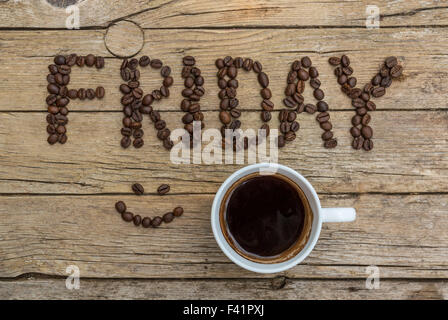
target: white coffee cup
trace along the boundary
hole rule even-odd
[[[211,212],[211,223],[214,236],[222,251],[226,254],[228,258],[241,267],[254,272],[263,273],[274,273],[286,270],[295,266],[305,259],[311,252],[315,246],[319,237],[321,231],[322,223],[327,222],[350,222],[355,220],[356,216],[356,212],[354,208],[322,208],[320,202],[318,195],[308,180],[291,168],[279,164],[265,163],[260,163],[247,166],[237,171],[227,178],[221,186],[215,196]],[[262,175],[269,174],[279,174],[285,176],[298,185],[305,195],[307,199],[313,215],[311,230],[307,241],[302,250],[294,256],[283,262],[277,263],[261,263],[250,260],[239,254],[228,242],[222,231],[220,219],[220,212],[221,204],[225,196],[228,189],[238,181],[246,176],[258,172]]]

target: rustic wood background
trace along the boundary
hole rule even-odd
[[[70,1],[56,0],[16,1],[0,1],[0,214],[0,298],[102,299],[107,298],[178,299],[184,298],[361,299],[448,298],[448,40],[448,1],[353,1],[332,0],[321,2],[294,0],[230,0],[218,3],[212,0],[127,0],[120,1],[98,0]],[[300,265],[281,274],[264,276],[242,270],[226,258],[213,239],[209,218],[213,195],[226,177],[241,166],[173,165],[145,119],[146,143],[141,150],[119,148],[120,131],[119,55],[134,54],[160,58],[172,67],[175,79],[172,96],[158,105],[171,128],[180,125],[181,58],[185,55],[194,55],[205,76],[207,93],[203,100],[207,127],[218,127],[218,102],[214,60],[227,55],[251,57],[262,62],[269,76],[276,106],[281,106],[286,75],[291,61],[308,54],[319,68],[339,143],[337,149],[325,150],[320,139],[320,130],[312,116],[300,116],[301,128],[298,139],[280,152],[279,162],[298,170],[313,183],[325,206],[354,206],[359,214],[356,222],[347,224],[326,224],[314,252]],[[327,61],[328,56],[349,53],[360,84],[368,81],[386,56],[397,55],[405,67],[405,81],[393,83],[386,96],[377,101],[378,109],[373,115],[375,149],[369,153],[351,150],[349,131],[353,111],[349,100],[341,94]],[[101,101],[75,101],[70,104],[69,142],[65,145],[48,146],[45,128],[46,68],[54,55],[74,53],[106,56],[106,69],[74,69],[71,87],[106,87],[106,98]],[[156,230],[137,228],[124,223],[114,210],[114,202],[123,198],[134,211],[152,216],[181,205],[185,207],[185,216]],[[259,126],[257,84],[254,76],[242,75],[238,94],[244,107],[243,122],[246,128]],[[73,264],[79,266],[81,273],[81,289],[70,291],[65,288],[66,267]],[[67,30],[65,6],[75,2],[79,4],[81,30]],[[375,4],[381,9],[381,29],[365,29],[366,5]],[[381,279],[379,290],[366,290],[366,266],[379,266]],[[160,85],[160,77],[152,70],[142,75],[143,89],[150,90]],[[138,198],[131,193],[130,184],[137,181],[144,185],[149,194]],[[153,192],[162,183],[172,184],[172,192],[162,199]]]

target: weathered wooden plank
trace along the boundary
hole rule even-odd
[[[131,19],[148,28],[205,27],[273,27],[288,26],[297,27],[318,26],[342,26],[365,27],[367,6],[373,4],[368,1],[349,1],[333,0],[322,2],[279,0],[275,1],[261,0],[252,1],[232,0],[217,4],[213,0],[197,1],[191,0],[121,1],[112,3],[107,0],[85,0],[79,3],[80,27],[106,27],[110,22],[125,19]],[[381,26],[436,25],[447,25],[448,17],[447,7],[444,1],[431,0],[423,1],[414,0],[402,1],[395,1],[379,0],[374,3],[379,8],[381,17]],[[15,28],[66,28],[66,18],[72,13],[66,13],[64,8],[53,7],[45,1],[11,1],[0,3],[0,27]]]
[[[12,299],[49,299],[53,300],[68,299],[142,299],[147,300],[170,299],[228,299],[232,300],[241,299],[278,299],[303,300],[326,299],[337,300],[350,299],[354,300],[377,299],[448,299],[448,282],[444,280],[424,280],[420,281],[410,280],[380,280],[380,289],[367,289],[364,280],[299,280],[275,278],[276,279],[206,280],[124,280],[80,279],[80,290],[67,290],[65,286],[65,279],[43,279],[30,277],[22,280],[0,282],[0,298],[5,300]],[[190,306],[187,302],[184,306]]]
[[[122,114],[109,112],[89,113],[69,113],[68,144],[51,146],[47,142],[45,113],[0,113],[0,193],[51,193],[55,194],[130,193],[130,183],[138,181],[153,192],[163,182],[172,184],[174,193],[215,193],[225,178],[242,165],[173,164],[170,160],[170,153],[164,149],[155,135],[155,130],[147,117],[144,121],[145,145],[142,149],[131,148],[124,150],[119,146]],[[353,111],[332,112],[335,136],[339,139],[339,146],[333,150],[323,149],[321,137],[322,131],[312,115],[300,114],[301,129],[296,140],[280,150],[278,161],[299,171],[313,183],[318,192],[327,193],[406,192],[448,192],[448,159],[446,155],[448,151],[447,111],[378,111],[373,114],[372,124],[375,147],[371,153],[351,149],[350,122]],[[258,112],[245,112],[242,117],[243,129],[251,128],[256,129],[261,125]],[[167,112],[162,115],[171,129],[179,128],[182,112]],[[217,112],[205,112],[206,128],[220,128]],[[278,116],[275,112],[271,124],[274,129],[278,126]]]
[[[13,277],[26,273],[38,273],[63,276],[68,265],[78,265],[82,277],[109,278],[247,278],[263,276],[240,269],[228,260],[218,247],[211,232],[209,213],[213,195],[168,195],[163,197],[151,195],[140,197],[128,196],[2,196],[0,210],[0,277]],[[448,236],[445,231],[448,227],[448,201],[445,195],[354,195],[322,196],[322,206],[354,206],[359,214],[355,223],[324,224],[319,244],[303,264],[281,274],[291,278],[366,278],[366,266],[373,265],[379,266],[381,278],[448,278]],[[122,221],[114,209],[114,202],[122,198],[128,205],[130,211],[144,215],[152,216],[169,211],[173,206],[182,205],[186,211],[184,216],[158,229],[137,228]]]
[[[273,93],[273,102],[281,108],[287,73],[293,60],[308,54],[319,69],[323,90],[332,109],[346,109],[351,108],[349,99],[342,94],[327,60],[329,56],[349,53],[360,86],[369,81],[378,70],[380,63],[391,54],[399,56],[405,67],[406,80],[394,83],[385,96],[377,100],[378,109],[434,109],[447,108],[448,58],[448,45],[444,29],[420,29],[400,28],[377,31],[354,29],[308,30],[304,33],[291,30],[146,30],[146,44],[140,55],[146,54],[159,58],[172,67],[175,81],[170,98],[161,102],[160,106],[165,110],[179,110],[183,85],[180,75],[182,57],[190,54],[195,56],[205,78],[206,95],[202,99],[202,110],[217,110],[219,106],[215,59],[227,55],[251,57],[262,62],[270,80],[270,87]],[[47,65],[52,63],[52,57],[59,53],[93,54],[106,56],[106,68],[99,71],[94,68],[74,68],[69,88],[105,86],[107,96],[101,101],[73,101],[70,106],[74,110],[121,110],[120,100],[121,94],[118,89],[120,83],[119,68],[121,61],[112,57],[105,47],[103,38],[105,30],[84,30],[80,31],[1,31],[2,45],[0,49],[0,81],[4,89],[0,92],[0,110],[45,110]],[[259,86],[253,74],[241,73],[238,94],[243,109],[258,110],[260,105]],[[156,71],[146,70],[142,73],[142,88],[148,92],[160,87],[161,78]],[[311,99],[311,90],[306,90],[305,96]]]

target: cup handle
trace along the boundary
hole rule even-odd
[[[356,212],[354,208],[322,208],[322,218],[323,222],[351,222],[355,220],[356,218]]]

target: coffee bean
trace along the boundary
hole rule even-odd
[[[316,117],[316,120],[320,123],[324,123],[329,121],[330,120],[330,116],[328,112],[323,112],[319,113]]]
[[[361,134],[361,132],[359,128],[357,127],[352,127],[350,131],[351,135],[356,138],[357,136],[358,138]]]
[[[164,86],[163,85],[160,89],[160,92],[163,97],[168,97],[170,96],[170,92],[168,88]]]
[[[193,115],[189,113],[187,113],[182,117],[182,121],[184,124],[188,124],[192,122],[193,122],[194,118],[193,120]]]
[[[183,58],[183,64],[186,66],[191,66],[195,65],[195,58],[191,56],[187,56]]]
[[[380,72],[379,72],[382,77],[386,77],[390,75],[390,70],[391,69],[387,68],[387,66],[383,65],[380,70]]]
[[[341,62],[340,58],[336,57],[331,57],[329,58],[329,62],[332,66],[336,66],[340,64]]]
[[[350,59],[345,55],[344,54],[341,58],[341,63],[343,67],[348,67],[350,64]]]
[[[183,215],[184,211],[185,210],[181,207],[176,207],[173,211],[173,213],[175,217],[179,217]]]
[[[355,138],[352,143],[352,145],[353,149],[358,150],[362,148],[363,146],[364,141],[363,137],[360,136],[360,137]]]
[[[231,121],[231,117],[229,113],[230,112],[225,111],[221,111],[219,115],[220,121],[224,124],[229,124]]]
[[[55,134],[56,132],[55,126],[53,124],[49,124],[47,127],[47,134],[48,132],[51,136],[51,134]]]
[[[71,73],[71,67],[70,67],[67,65],[61,65],[59,66],[58,67],[58,72],[63,75],[67,75]]]
[[[338,83],[341,85],[345,84],[348,80],[347,76],[344,74],[338,77]]]
[[[163,184],[158,187],[157,191],[159,195],[163,195],[167,194],[170,190],[170,186],[167,184]]]
[[[65,56],[61,55],[57,55],[54,59],[54,63],[57,65],[62,65],[66,64],[66,60]]]
[[[298,73],[296,74],[298,74],[298,78],[303,81],[307,81],[309,79],[309,75],[307,71],[303,69],[299,69]]]
[[[232,79],[236,78],[236,77],[238,73],[237,68],[234,66],[230,66],[229,68],[228,66],[227,72],[227,76]]]
[[[63,134],[61,136],[60,134],[58,141],[60,144],[64,144],[66,143],[68,139],[67,135]]]
[[[151,59],[147,56],[142,56],[139,61],[140,66],[142,67],[146,67],[151,63]]]
[[[126,208],[127,210],[125,203],[122,201],[118,201],[117,203],[116,201],[115,207],[118,213],[122,214],[122,213],[126,212]]]
[[[96,60],[95,65],[97,69],[101,69],[104,68],[105,64],[105,59],[103,57],[99,56],[95,58],[97,59]]]
[[[284,136],[286,141],[290,142],[296,139],[296,134],[294,133],[296,132],[291,131],[287,132]]]
[[[297,103],[292,97],[288,97],[283,100],[284,105],[289,108],[294,108],[297,104]]]
[[[151,222],[152,222],[150,218],[148,217],[144,217],[146,218],[143,218],[141,223],[144,228],[149,228],[151,226]]]
[[[358,115],[363,116],[368,112],[367,108],[363,107],[359,108],[358,109],[357,107],[356,112]]]
[[[337,140],[335,139],[331,139],[324,142],[324,147],[328,149],[335,148],[337,145]]]
[[[172,85],[174,81],[172,77],[170,76],[169,76],[165,78],[163,82],[163,84],[166,88],[167,87],[173,86]]]
[[[322,135],[322,137],[321,135],[322,140],[327,141],[333,138],[333,134],[332,131],[325,131]]]
[[[230,114],[232,117],[233,118],[239,118],[241,116],[241,112],[240,111],[236,109],[232,109],[230,112]]]
[[[144,131],[141,129],[135,129],[133,133],[133,137],[137,139],[142,138],[144,135]]]
[[[310,86],[315,89],[316,89],[320,88],[321,84],[320,80],[316,78],[317,79],[311,79],[310,82]]]
[[[253,64],[253,60],[249,58],[248,58],[244,60],[243,65],[244,66],[242,66],[244,70],[249,71],[252,69]]]
[[[129,147],[131,143],[131,139],[127,136],[125,136],[121,139],[121,143],[120,143],[122,148],[127,148]]]
[[[152,227],[159,227],[161,224],[163,220],[162,219],[160,216],[157,216],[153,218],[151,222]]]
[[[345,75],[349,76],[353,74],[353,68],[349,66],[347,67],[342,67],[342,71]]]
[[[314,114],[317,110],[317,107],[315,105],[311,104],[306,104],[305,107],[305,111],[310,114]]]
[[[309,74],[312,79],[314,79],[318,77],[319,75],[318,70],[314,67],[310,67],[309,70]]]
[[[86,90],[86,96],[89,100],[93,100],[95,97],[95,92],[94,90],[89,88],[89,89]]]
[[[324,122],[320,123],[320,126],[323,130],[328,131],[332,130],[332,125],[330,121],[326,121],[328,122]]]
[[[392,77],[393,78],[397,78],[401,76],[403,71],[403,67],[400,65],[396,65],[394,66],[393,66],[390,72],[390,73]]]
[[[174,219],[174,214],[171,212],[169,212],[163,215],[163,220],[165,223],[169,223],[173,221]]]
[[[50,145],[52,145],[56,143],[57,141],[58,143],[59,137],[57,134],[53,134],[49,136],[47,140]]]
[[[259,61],[255,61],[253,64],[253,69],[255,73],[260,73],[262,70],[262,65]]]
[[[325,95],[323,91],[324,90],[319,89],[315,89],[313,93],[314,96],[316,100],[320,100],[324,99]]]
[[[161,60],[158,59],[154,59],[150,61],[150,63],[151,67],[155,69],[159,69],[162,68],[163,64]]]
[[[100,86],[96,88],[95,95],[98,99],[102,99],[105,95],[105,91],[104,87]]]
[[[277,146],[280,148],[284,147],[286,145],[285,141],[286,141],[284,136],[283,135],[279,135],[281,136],[278,136],[277,141]]]
[[[143,195],[144,193],[144,188],[141,184],[137,183],[136,183],[132,185],[132,189],[135,194],[138,195]]]
[[[363,102],[363,100],[359,98],[356,98],[352,100],[352,106],[356,108],[360,108],[365,106],[366,104],[364,100]]]
[[[381,97],[385,95],[386,91],[384,87],[378,87],[372,90],[372,96],[376,98],[377,98]]]
[[[365,139],[367,140],[364,140],[363,147],[364,150],[369,151],[373,149],[373,141],[369,139]]]
[[[140,138],[138,138],[133,141],[133,146],[138,149],[139,148],[143,147],[144,143],[144,140]]]
[[[368,101],[366,104],[366,108],[370,111],[374,111],[376,110],[376,106],[375,103],[371,102],[373,101]]]
[[[140,215],[135,215],[133,218],[133,222],[135,226],[140,226],[141,222],[142,224],[142,219]]]
[[[290,124],[287,122],[282,122],[280,125],[280,132],[284,134],[285,134],[290,131]]]
[[[291,131],[295,132],[299,130],[300,129],[300,125],[297,121],[293,121],[291,124],[290,129]]]
[[[373,131],[371,127],[367,126],[363,126],[361,130],[361,132],[362,136],[366,139],[370,139],[373,135]]]
[[[357,79],[355,77],[351,77],[347,79],[347,82],[350,87],[353,88],[355,87],[357,83]]]
[[[131,73],[129,69],[122,69],[120,73],[121,77],[124,81],[128,81],[131,80]]]
[[[169,76],[170,76],[171,72],[171,68],[168,66],[164,66],[163,68],[162,66],[161,72],[161,76],[165,78]]]
[[[265,72],[260,72],[258,75],[258,80],[260,84],[263,88],[266,88],[269,84],[269,79]]]
[[[329,110],[329,108],[328,104],[324,101],[319,101],[317,104],[317,110],[320,112],[325,112]]]
[[[217,59],[215,62],[216,67],[219,69],[221,69],[225,67],[225,63],[224,63],[223,59]]]
[[[163,96],[162,95],[160,91],[161,90],[154,90],[152,93],[153,98],[158,101],[162,99]]]
[[[163,141],[163,145],[165,149],[170,150],[171,150],[174,145],[173,141],[172,141],[168,138],[164,140]]]
[[[372,78],[371,83],[374,87],[375,86],[379,85],[382,79],[381,75],[379,74],[376,75]]]
[[[129,136],[127,137],[131,136],[132,132],[132,129],[128,128],[122,128],[121,130],[121,134],[124,136]]]
[[[268,88],[263,88],[260,92],[261,97],[264,99],[271,99],[272,95],[271,90]]]
[[[310,58],[306,56],[301,59],[301,63],[304,68],[308,68],[311,67],[312,63]]]
[[[59,135],[64,134],[66,133],[66,129],[65,126],[61,125],[57,127],[56,131]]]
[[[129,222],[133,221],[134,216],[133,213],[129,212],[125,212],[123,213],[122,214],[122,219],[127,222]]]
[[[59,108],[57,106],[51,105],[53,106],[48,106],[47,110],[49,113],[54,115],[59,113]]]
[[[297,115],[296,112],[292,111],[288,113],[287,120],[288,122],[292,122],[296,120]]]
[[[53,84],[49,84],[47,87],[47,91],[51,94],[58,94],[59,92],[59,88],[58,86]]]
[[[361,122],[362,117],[358,115],[354,115],[356,116],[353,116],[351,122],[353,126],[357,126],[362,123]]]
[[[270,112],[268,111],[262,111],[261,116],[262,121],[264,122],[268,122],[271,120],[271,116],[272,117]]]
[[[396,57],[392,56],[390,57],[389,57],[385,59],[385,63],[388,68],[392,68],[398,64],[398,61]]]
[[[85,57],[85,62],[86,66],[91,67],[95,65],[96,59],[94,55],[90,54]]]

